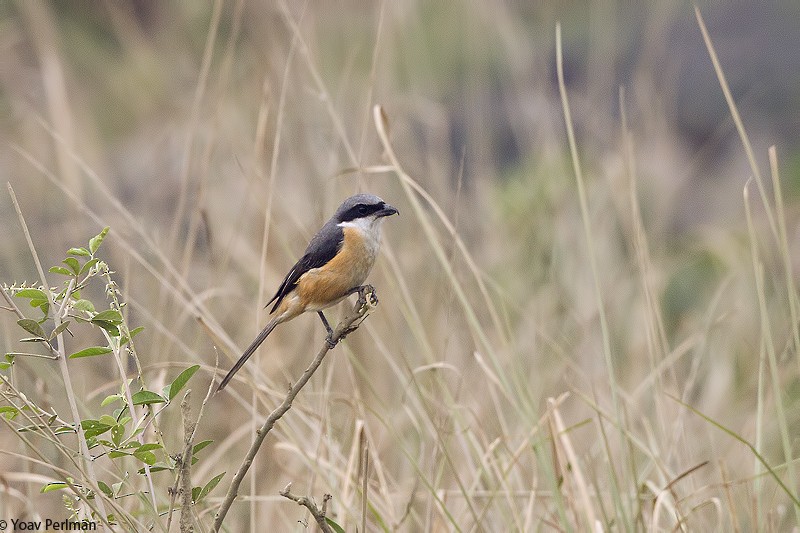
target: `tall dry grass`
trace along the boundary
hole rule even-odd
[[[781,195],[782,153],[750,140],[747,124],[727,83],[710,34],[706,36],[708,69],[719,77],[717,92],[701,97],[725,103],[733,121],[719,127],[738,144],[714,164],[721,170],[703,180],[707,147],[687,145],[672,120],[671,97],[659,91],[646,53],[620,92],[608,76],[631,24],[596,5],[590,12],[609,27],[581,33],[587,14],[576,6],[529,8],[485,2],[450,11],[429,3],[261,6],[218,1],[209,6],[105,3],[92,12],[36,0],[1,7],[6,63],[2,71],[2,173],[16,191],[36,251],[45,265],[58,264],[67,250],[110,226],[101,254],[115,272],[129,325],[146,327],[135,340],[144,380],[157,392],[190,364],[202,367],[190,382],[196,415],[216,365],[226,370],[267,319],[263,305],[311,236],[342,198],[359,189],[377,193],[402,211],[386,225],[383,254],[371,277],[382,303],[363,325],[333,352],[268,438],[224,524],[231,530],[303,530],[310,516],[278,493],[291,481],[293,493],[332,497],[327,514],[346,530],[432,531],[635,530],[787,530],[800,522],[796,459],[800,335],[794,271],[795,200]],[[277,329],[229,389],[205,403],[195,438],[212,441],[191,471],[196,486],[225,471],[220,485],[192,509],[197,530],[206,531],[256,429],[306,367],[325,334],[311,315]],[[43,483],[68,477],[75,437],[57,445],[31,433],[15,433],[12,420],[0,436],[0,518],[66,516],[58,491],[39,494]],[[74,393],[68,393],[57,362],[17,357],[13,385],[39,406],[68,416],[70,396],[84,418],[111,412],[99,402],[121,388],[114,362],[101,356],[68,361]],[[164,531],[174,475],[155,471],[152,495],[135,459],[97,459],[96,478],[125,488],[130,497],[96,498],[122,518],[120,529],[142,524]],[[35,281],[37,274],[9,198],[3,201],[0,282]],[[644,48],[652,53],[674,17],[692,17],[683,5],[639,13],[649,31]],[[175,404],[158,415],[164,443],[171,455],[183,451],[181,412]],[[0,333],[5,352],[20,350],[16,316],[1,312]],[[65,341],[71,352],[99,341],[84,330]],[[593,59],[584,84],[576,63],[584,51]]]

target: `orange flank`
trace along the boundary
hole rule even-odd
[[[317,311],[330,307],[343,299],[351,289],[359,286],[364,282],[374,263],[377,255],[377,250],[369,246],[356,228],[344,227],[344,242],[339,253],[330,261],[322,267],[311,269],[299,278],[296,289],[297,295],[291,295],[284,300],[276,311],[276,315],[286,321],[306,311]]]

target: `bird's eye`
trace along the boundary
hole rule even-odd
[[[358,213],[361,215],[366,215],[368,210],[366,206],[364,205],[360,205],[358,208]]]

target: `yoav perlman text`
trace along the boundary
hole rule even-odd
[[[18,519],[11,519],[12,531],[97,531],[97,523],[93,521],[83,520],[53,520],[48,518],[43,521],[26,521]]]

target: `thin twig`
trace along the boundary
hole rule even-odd
[[[184,447],[180,455],[176,461],[176,468],[177,472],[174,483],[168,490],[170,497],[170,503],[167,515],[167,523],[166,530],[170,531],[176,498],[179,492],[179,485],[184,491],[188,487],[189,494],[191,500],[191,482],[189,477],[196,432],[203,415],[204,409],[213,392],[216,388],[215,383],[218,365],[218,355],[217,355],[214,369],[205,398],[203,400],[197,418],[191,426],[191,431],[187,431],[186,424],[189,419],[188,412],[188,396],[190,390],[188,390],[181,404],[182,415],[184,415],[184,426],[185,430],[184,441]],[[184,414],[184,403],[187,402],[187,412]]]
[[[361,525],[361,531],[366,532],[367,509],[368,505],[369,471],[369,449],[366,436],[366,432],[362,425],[361,432],[361,436],[360,440],[362,464],[360,466],[362,481],[362,507],[361,511],[362,516]]]
[[[181,505],[181,509],[179,525],[181,533],[190,533],[194,531],[192,516],[192,495],[191,470],[191,464],[193,447],[192,445],[194,433],[196,426],[191,417],[191,408],[189,403],[191,390],[187,390],[180,405],[184,429],[184,441],[185,449],[179,466]]]
[[[90,487],[96,494],[100,494],[94,467],[84,433],[81,428],[81,420],[78,409],[75,395],[66,361],[66,355],[64,346],[63,332],[57,334],[57,353],[68,402],[77,432],[77,436],[81,455],[83,460]],[[11,184],[7,183],[8,190],[34,262],[51,309],[56,309],[52,294],[47,288],[48,286],[44,272],[30,234]],[[107,514],[104,498],[98,496],[96,503],[102,515],[101,519],[106,526],[108,525]],[[61,317],[54,314],[54,321],[56,330],[61,324]]]
[[[141,421],[133,401],[133,396],[122,358],[122,345],[120,339],[113,338],[104,328],[102,332],[113,353],[117,366],[129,413],[132,419],[134,429],[138,428]],[[118,292],[116,283],[111,279],[111,272],[106,266],[101,274],[107,283],[107,296],[111,301],[112,307],[122,314],[123,310],[117,296]],[[127,348],[137,366],[139,382],[145,389],[141,366],[135,351],[133,336],[124,320],[120,327],[121,334],[129,340]],[[155,489],[149,464],[145,463],[144,468],[145,478],[154,514],[158,517],[158,507]],[[151,414],[150,420],[153,424],[162,447],[164,447],[164,442],[150,403],[145,408],[144,418]],[[143,436],[144,430],[136,439],[140,444],[144,444]]]
[[[15,313],[19,319],[23,319],[27,318],[22,312],[12,299],[11,295],[7,292],[7,288],[0,286],[0,293],[9,304],[11,308],[9,310]],[[39,356],[55,360],[59,358],[59,353],[47,339],[43,339],[38,342],[47,348],[51,352],[51,356]],[[41,289],[45,290],[45,286]],[[33,353],[28,355],[34,355]]]
[[[218,532],[226,515],[237,495],[241,482],[252,464],[253,460],[267,435],[272,429],[277,421],[288,411],[297,395],[321,364],[328,351],[346,336],[357,328],[360,323],[377,304],[374,288],[368,285],[361,288],[358,299],[353,309],[339,324],[336,328],[329,344],[326,339],[315,358],[299,379],[290,389],[282,403],[269,415],[260,429],[256,432],[256,436],[244,460],[234,476],[228,491],[216,515],[212,531]]]
[[[326,519],[327,507],[327,502],[332,499],[331,495],[326,493],[323,497],[322,509],[318,508],[313,500],[306,496],[299,496],[295,495],[290,492],[291,486],[290,482],[284,489],[280,491],[280,495],[293,501],[302,506],[307,508],[314,518],[321,530],[325,533],[334,533]]]
[[[32,353],[24,352],[7,352],[7,355],[11,356],[30,357],[38,358],[42,358],[50,360],[57,360],[59,356],[55,355],[49,355]]]

